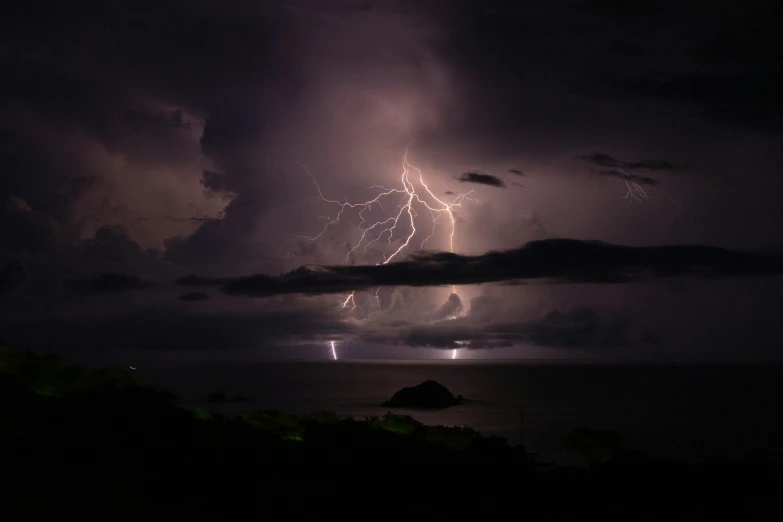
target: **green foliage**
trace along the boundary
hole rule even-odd
[[[458,451],[469,450],[480,435],[468,427],[458,427],[428,426],[408,415],[397,415],[389,411],[381,417],[372,416],[358,422],[352,416],[320,411],[300,417],[270,410],[263,410],[241,415],[238,419],[260,430],[277,435],[282,439],[301,441],[307,440],[308,431],[317,438],[327,434],[350,437],[380,435],[385,432],[407,437],[422,444],[432,444]],[[61,357],[54,355],[38,356],[29,352],[22,352],[0,344],[0,372],[10,375],[18,384],[40,395],[55,397],[78,393],[95,393],[133,388],[141,388],[163,392],[158,388],[144,386],[134,373],[118,368],[100,370],[90,370],[77,366],[67,366]],[[233,420],[217,412],[211,413],[202,408],[195,408],[190,411],[195,418],[203,421],[216,422]]]
[[[202,420],[210,420],[213,418],[212,417],[209,412],[208,412],[204,409],[200,407],[196,407],[191,410],[191,411],[196,418]]]
[[[334,413],[321,411],[299,417],[275,411],[257,411],[257,412],[240,415],[244,421],[256,428],[290,440],[306,440],[308,430],[318,430],[322,425],[341,430],[337,432],[346,434],[368,429],[377,430],[413,438],[427,444],[434,444],[455,451],[464,451],[473,448],[475,440],[482,436],[470,427],[428,426],[408,415],[399,415],[389,412],[380,418],[376,416],[365,417],[364,421],[359,421],[348,415],[338,415]]]
[[[469,449],[472,445],[473,441],[477,436],[477,433],[471,429],[466,430],[459,427],[434,426],[427,427],[425,439],[429,443],[445,445],[448,448],[453,450],[462,451]]]
[[[580,428],[563,434],[561,440],[561,448],[565,450],[567,454],[579,456],[585,458],[587,462],[590,466],[596,466],[604,462],[620,451],[623,447],[624,442],[621,434],[611,431],[592,430],[588,428]]]
[[[419,429],[423,428],[424,425],[410,416],[404,415],[397,415],[390,412],[387,412],[379,422],[379,427],[385,430],[401,434],[409,434]]]
[[[36,355],[30,352],[21,352],[6,345],[0,345],[0,373],[4,373],[14,377],[27,388],[41,395],[50,396],[61,396],[65,394],[76,392],[89,392],[122,389],[132,387],[142,387],[143,385],[136,375],[119,368],[112,368],[101,370],[88,370],[78,366],[68,366],[59,355]]]
[[[242,414],[241,418],[254,427],[264,431],[274,433],[284,438],[295,440],[303,440],[305,428],[301,420],[295,416],[271,410],[262,410],[257,412]]]
[[[4,373],[8,374],[15,373],[20,365],[23,354],[17,350],[6,344],[0,342],[0,373]]]
[[[334,413],[325,411],[317,411],[307,416],[302,420],[324,424],[337,424],[346,419],[342,418],[338,415]],[[353,420],[350,418],[346,420]]]

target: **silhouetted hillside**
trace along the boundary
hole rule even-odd
[[[5,450],[3,519],[11,520],[47,520],[55,517],[82,520],[244,520],[283,516],[291,520],[338,517],[342,520],[389,518],[410,520],[532,517],[536,520],[693,520],[701,517],[744,520],[772,520],[779,512],[781,481],[769,460],[759,457],[739,462],[715,461],[696,466],[648,457],[645,453],[622,449],[622,439],[611,433],[577,430],[563,437],[564,446],[584,458],[589,467],[538,467],[523,447],[510,447],[503,439],[483,437],[470,428],[426,426],[410,417],[391,414],[359,420],[322,411],[301,417],[265,410],[229,419],[200,409],[187,411],[177,407],[171,394],[148,386],[121,370],[94,372],[67,366],[58,357],[39,357],[4,349],[0,358],[0,399],[4,407],[0,442]]]

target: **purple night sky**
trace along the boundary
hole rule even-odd
[[[728,1],[704,7],[703,2],[616,3],[603,0],[521,2],[292,0],[284,2],[158,0],[129,2],[21,4],[0,23],[2,180],[0,198],[0,335],[19,347],[97,358],[132,352],[179,358],[214,352],[226,357],[329,359],[332,340],[342,358],[449,358],[456,347],[458,358],[779,360],[783,222],[783,100],[782,34],[773,24],[783,13],[775,3]]]

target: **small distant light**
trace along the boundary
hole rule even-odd
[[[137,369],[133,366],[129,366],[129,367],[131,370],[135,370]]]

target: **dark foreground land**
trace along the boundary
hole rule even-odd
[[[357,421],[322,412],[301,418],[268,411],[232,418],[214,417],[202,410],[186,411],[176,406],[173,395],[137,382],[130,373],[116,370],[92,371],[66,366],[57,356],[40,357],[0,348],[0,402],[2,409],[1,519],[10,521],[33,520],[262,520],[266,518],[364,520],[480,520],[485,519],[578,520],[779,520],[783,512],[783,486],[776,462],[761,454],[738,461],[716,459],[697,465],[650,458],[643,453],[623,449],[621,439],[614,434],[578,430],[563,438],[564,445],[585,458],[585,467],[539,466],[523,447],[510,448],[503,439],[483,437],[468,428],[427,427],[408,417],[394,415]]]

